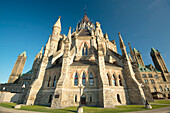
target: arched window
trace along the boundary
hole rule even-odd
[[[162,86],[159,86],[161,92],[163,92]]]
[[[89,85],[92,86],[94,85],[94,82],[93,75],[94,74],[90,73],[89,80]]]
[[[116,86],[116,80],[114,75],[113,74],[113,78],[112,82],[113,80],[113,85]]]
[[[111,86],[110,78],[108,74],[107,73],[108,83],[109,81],[109,86]]]
[[[81,104],[86,104],[86,96],[83,94],[81,97]]]
[[[49,78],[47,87],[50,87],[51,75]]]
[[[157,90],[155,86],[153,86],[154,92],[157,92]]]
[[[119,85],[122,86],[122,81],[120,75],[119,76]]]
[[[52,101],[52,94],[51,96],[50,94],[48,103],[51,103]]]
[[[121,101],[120,96],[121,95],[117,94],[117,99],[120,104],[121,104]]]
[[[87,47],[86,43],[84,43],[84,47],[82,49],[82,55],[88,55],[88,45]]]
[[[53,87],[57,86],[56,85],[56,77],[55,75],[53,82]]]
[[[78,86],[78,77],[76,72],[74,80],[74,85],[77,86]]]
[[[77,102],[77,95],[75,95],[75,102]]]
[[[86,86],[84,85],[86,85],[86,80],[85,73],[83,71],[82,81],[82,85]]]

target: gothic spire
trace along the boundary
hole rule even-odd
[[[120,47],[121,49],[126,48],[125,44],[124,43],[120,33],[117,34],[119,35]]]
[[[61,29],[61,24],[60,17],[61,19],[60,15],[57,21],[54,25],[53,27],[57,27]]]

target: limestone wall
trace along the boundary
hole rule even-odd
[[[22,94],[20,93],[14,93],[8,92],[0,91],[0,102],[17,102],[18,103],[19,102],[21,97],[22,97]]]

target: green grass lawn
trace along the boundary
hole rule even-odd
[[[84,113],[110,113],[127,112],[138,111],[149,110],[143,107],[146,107],[143,105],[124,105],[122,106],[117,106],[114,108],[107,108],[91,107],[83,107]],[[78,107],[70,107],[63,109],[52,109],[48,107],[44,106],[35,105],[32,105],[28,106],[22,106],[22,108],[18,110],[22,110],[35,111],[41,112],[58,113],[72,113],[76,112],[77,108]],[[0,103],[0,106],[7,107],[5,108],[10,108],[14,109],[14,106],[17,104],[15,103]],[[166,100],[157,100],[153,103],[159,103],[163,104],[167,103],[166,104],[170,102],[170,101]],[[152,105],[153,109],[159,108],[166,107],[170,106],[170,105]]]
[[[165,104],[170,104],[170,100],[153,100],[155,101],[150,103],[152,103]]]

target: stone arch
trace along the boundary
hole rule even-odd
[[[74,82],[74,86],[78,86],[79,82],[79,78],[77,70],[76,72],[75,70],[73,78]]]
[[[117,82],[117,77],[115,73],[113,73],[112,78],[113,86],[117,86],[118,85]]]
[[[123,86],[122,78],[120,74],[118,75],[119,85],[122,86]]]
[[[157,92],[156,86],[153,86],[154,92]]]
[[[87,81],[86,78],[87,76],[85,71],[83,71],[82,76],[82,84],[84,87],[87,83],[85,82]]]
[[[108,80],[109,85],[110,87],[112,83],[111,82],[111,78],[110,71],[109,73],[108,71],[106,76]]]
[[[89,53],[89,48],[86,42],[84,42],[81,47],[81,54],[82,56],[90,54]]]

